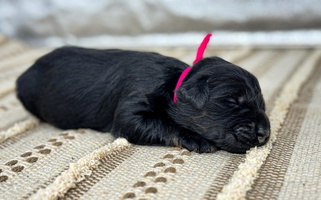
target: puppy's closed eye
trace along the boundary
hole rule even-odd
[[[239,106],[245,102],[246,101],[246,97],[237,95],[231,95],[225,98],[225,102],[232,105]]]
[[[228,97],[226,100],[227,102],[231,104],[236,104],[234,105],[238,104],[238,100],[237,99],[232,97]]]

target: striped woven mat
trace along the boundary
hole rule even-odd
[[[199,154],[179,148],[140,146],[130,144],[124,139],[116,139],[107,133],[103,134],[95,131],[85,129],[77,130],[59,130],[45,123],[40,123],[25,111],[15,96],[14,87],[16,78],[33,63],[35,59],[49,51],[49,49],[31,48],[21,43],[0,36],[0,199],[145,199],[189,199],[193,200],[206,199],[321,199],[321,49],[258,49],[244,48],[216,49],[210,46],[207,51],[207,55],[217,55],[241,66],[255,74],[259,79],[267,105],[267,110],[271,123],[271,139],[267,145],[259,148],[254,148],[242,155],[220,151],[209,154]],[[179,58],[190,64],[194,56],[195,48],[166,48],[146,49]]]

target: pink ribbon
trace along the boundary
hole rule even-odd
[[[210,39],[210,36],[211,38],[212,34],[207,34],[200,45],[197,51],[196,57],[193,63],[193,65],[203,58],[203,55],[208,43],[209,43]],[[176,92],[179,88],[186,77],[191,69],[193,68],[191,67],[189,67],[185,69],[180,76],[176,85],[174,93],[174,98],[173,100],[175,104],[177,101],[177,97]]]

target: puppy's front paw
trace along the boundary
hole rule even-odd
[[[194,151],[200,153],[208,153],[216,151],[215,147],[214,147],[205,139],[198,135],[194,134],[189,134],[184,136],[183,136],[180,141],[181,146],[189,150],[190,151]]]

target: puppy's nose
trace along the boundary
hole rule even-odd
[[[270,134],[270,130],[268,129],[264,129],[264,128],[259,126],[257,132],[257,138],[259,142],[260,145],[262,145],[266,143],[268,138],[269,138]]]

